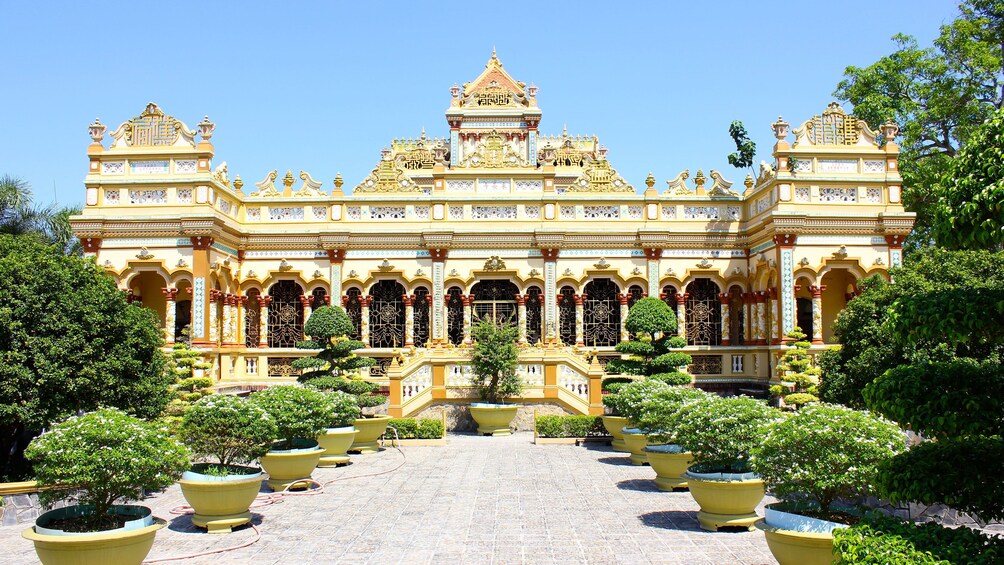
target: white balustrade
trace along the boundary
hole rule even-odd
[[[589,391],[589,380],[587,376],[581,374],[571,367],[567,365],[561,365],[559,376],[559,385],[573,393],[585,399],[588,399]]]
[[[431,366],[425,365],[407,377],[402,380],[402,399],[408,399],[414,397],[432,386]]]
[[[537,364],[528,365],[522,364],[518,366],[517,374],[525,386],[544,386],[544,369],[543,365]]]

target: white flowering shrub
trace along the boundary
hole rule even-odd
[[[277,438],[278,431],[275,421],[264,409],[241,397],[229,395],[212,395],[201,399],[189,408],[182,418],[181,436],[186,445],[199,457],[215,459],[222,468],[248,463],[266,453],[271,442]]]
[[[281,440],[276,449],[292,449],[296,440],[313,441],[335,418],[334,408],[325,393],[311,389],[296,386],[278,385],[253,393],[250,397],[250,402],[256,406],[261,408],[273,418],[277,427],[277,439]]]
[[[751,453],[761,442],[769,425],[782,418],[781,412],[768,406],[765,402],[744,396],[724,398],[709,394],[708,397],[682,406],[677,410],[670,425],[675,429],[676,442],[692,453],[697,470],[704,472],[748,472]]]
[[[667,384],[657,380],[650,380],[646,379],[630,382],[621,387],[617,393],[615,402],[620,415],[627,418],[634,425],[640,424],[639,417],[643,412],[645,403],[649,401],[657,394],[670,388]]]
[[[811,404],[803,407],[795,414],[770,426],[760,445],[753,452],[752,468],[779,498],[810,498],[818,505],[820,512],[826,513],[836,498],[864,496],[872,491],[879,465],[906,449],[903,433],[894,423],[865,411],[859,411],[838,405]]]
[[[361,411],[355,395],[345,392],[336,390],[331,392],[325,393],[330,406],[332,417],[327,426],[330,427],[340,427],[353,425],[355,420],[360,417]]]
[[[81,504],[93,506],[95,511],[87,520],[93,530],[106,529],[108,508],[119,499],[124,502],[142,500],[145,490],[158,490],[171,485],[190,465],[187,450],[163,428],[113,409],[102,409],[64,420],[32,441],[24,454],[33,462],[40,489],[39,497],[44,505],[72,496]]]
[[[676,443],[676,413],[685,405],[708,398],[710,394],[699,389],[668,386],[663,389],[656,390],[651,396],[642,401],[637,409],[636,422],[638,427],[649,431],[649,437],[658,442]]]

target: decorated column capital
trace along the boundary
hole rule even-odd
[[[773,238],[774,243],[779,247],[786,248],[790,248],[795,246],[797,239],[797,234],[783,233],[779,234],[776,234]]]
[[[647,260],[652,261],[661,259],[664,251],[662,248],[644,248],[645,256]]]
[[[556,261],[558,257],[560,252],[560,248],[542,248],[540,251],[545,261]]]
[[[676,302],[679,305],[685,305],[688,297],[689,297],[689,293],[679,293],[675,296]]]
[[[100,248],[101,248],[102,240],[101,238],[81,238],[80,241],[83,247],[85,253],[97,253]]]
[[[892,249],[902,249],[903,243],[906,237],[905,235],[885,235],[884,238],[888,247]]]
[[[344,261],[346,254],[346,249],[331,249],[326,251],[327,255],[330,263],[336,264],[340,264]]]
[[[434,262],[440,262],[445,261],[448,255],[448,248],[430,248],[429,251],[431,257]]]
[[[826,285],[811,285],[807,288],[811,294],[813,299],[820,298],[821,300],[823,291],[826,289]]]
[[[626,305],[629,303],[629,299],[632,297],[629,294],[617,293],[618,303],[622,305]]]
[[[413,295],[406,294],[402,294],[402,299],[403,303],[406,307],[411,306],[413,306],[415,301],[415,296]]]
[[[165,296],[166,300],[171,302],[175,301],[178,293],[179,292],[177,288],[167,287],[162,288],[162,292]]]
[[[528,295],[522,294],[516,294],[515,297],[516,302],[518,306],[525,306]]]
[[[207,236],[194,236],[190,238],[190,240],[194,250],[208,250],[212,246],[214,242],[214,238]]]
[[[586,299],[586,294],[574,294],[573,297],[574,302],[576,306],[583,306]]]

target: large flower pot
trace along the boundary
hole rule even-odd
[[[666,491],[687,488],[688,484],[686,479],[682,477],[692,462],[692,454],[684,450],[681,446],[669,444],[649,446],[645,448],[649,464],[656,473],[655,483],[660,490]]]
[[[817,519],[782,510],[783,504],[766,506],[765,518],[756,522],[755,526],[764,531],[769,549],[780,565],[826,565],[842,562],[841,555],[833,553],[833,529],[848,527],[839,523]]]
[[[212,534],[229,533],[234,527],[250,522],[251,518],[249,507],[254,501],[260,490],[262,473],[258,468],[244,467],[248,472],[241,474],[231,474],[224,476],[209,475],[202,473],[206,465],[195,465],[192,470],[183,474],[179,483],[185,498],[194,511],[192,521],[195,525],[205,528]]]
[[[751,530],[758,517],[754,510],[765,495],[764,482],[752,473],[707,473],[695,471],[692,466],[684,475],[692,496],[701,508],[698,518],[702,528],[711,531],[716,531],[722,527],[744,527]]]
[[[33,541],[37,556],[43,565],[139,565],[151,550],[157,530],[167,526],[164,520],[153,517],[150,509],[144,506],[113,506],[112,512],[131,519],[121,528],[91,533],[74,533],[45,527],[52,521],[84,515],[90,510],[87,506],[70,506],[46,512],[37,518],[35,526],[22,532],[23,537]]]
[[[628,425],[628,419],[621,416],[610,416],[606,415],[602,417],[603,426],[612,437],[611,447],[617,452],[628,452],[621,430]]]
[[[623,428],[622,433],[626,447],[630,454],[630,462],[635,465],[645,465],[649,463],[645,449],[648,445],[648,436],[641,430],[637,428]]]
[[[500,436],[511,435],[510,424],[517,414],[518,409],[518,405],[505,405],[482,403],[475,403],[470,406],[471,415],[478,425],[477,431],[484,435]]]
[[[384,434],[391,417],[386,415],[381,415],[372,417],[355,419],[354,425],[356,432],[354,439],[348,451],[364,454],[371,453],[375,453],[379,451],[379,445],[377,440]]]
[[[333,467],[349,463],[349,457],[346,452],[353,444],[356,434],[356,430],[354,426],[348,426],[346,427],[328,428],[325,432],[317,436],[316,440],[319,446],[325,450],[318,463],[318,467]]]
[[[280,491],[310,478],[312,473],[324,451],[315,441],[298,440],[293,449],[279,450],[273,449],[260,458],[261,465],[269,475],[268,485],[275,491]]]

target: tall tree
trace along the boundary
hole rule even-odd
[[[0,234],[17,235],[36,235],[42,237],[66,254],[73,255],[82,255],[82,248],[78,239],[73,235],[69,220],[70,216],[81,213],[78,207],[68,207],[58,208],[54,206],[40,207],[33,204],[33,194],[29,184],[21,178],[5,175],[0,178]]]
[[[913,235],[907,241],[908,250],[930,245],[933,240],[931,231],[936,197],[932,188],[946,172],[952,158],[967,142],[977,127],[1004,103],[1004,3],[1000,0],[965,0],[960,6],[960,13],[956,20],[941,27],[940,34],[931,47],[920,47],[913,37],[900,34],[893,37],[897,50],[866,67],[848,66],[833,95],[854,105],[854,114],[874,126],[890,119],[901,125],[900,171],[904,180],[904,202],[908,210],[918,213]]]

